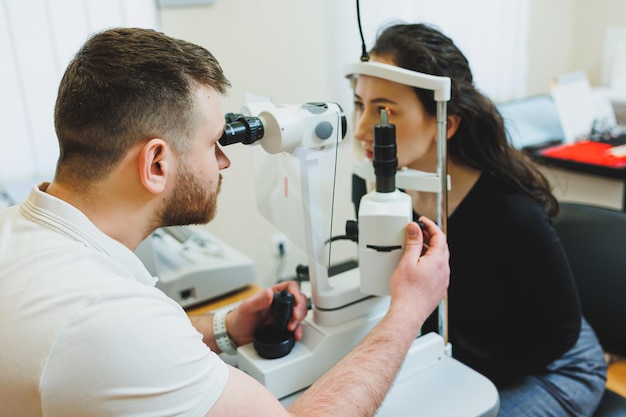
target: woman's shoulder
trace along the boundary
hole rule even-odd
[[[480,213],[491,216],[494,220],[498,220],[499,223],[507,223],[512,222],[523,225],[535,222],[539,220],[545,221],[548,217],[542,205],[526,193],[513,187],[501,179],[484,172],[466,198],[467,208],[476,215]]]

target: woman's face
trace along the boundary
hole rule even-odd
[[[356,83],[354,92],[355,108],[355,131],[354,136],[361,144],[368,159],[373,159],[373,127],[380,123],[380,113],[382,109],[387,109],[389,116],[389,123],[395,125],[396,135],[398,166],[428,171],[433,169],[436,164],[436,117],[426,113],[422,104],[415,93],[412,87],[379,78],[360,75]]]

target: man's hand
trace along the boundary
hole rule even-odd
[[[306,317],[307,311],[307,305],[306,296],[301,292],[298,284],[294,281],[287,281],[275,285],[249,297],[227,316],[226,321],[228,332],[233,341],[239,346],[252,342],[254,332],[257,328],[271,323],[271,318],[270,307],[273,300],[274,293],[282,290],[286,290],[294,296],[295,303],[293,310],[292,317],[287,326],[287,330],[294,332],[296,340],[301,340],[302,336],[302,329],[301,322]]]
[[[432,220],[421,216],[420,220],[425,225],[424,233],[420,232],[419,226],[415,223],[407,224],[405,251],[391,278],[391,287],[392,305],[406,309],[406,314],[413,314],[418,321],[423,321],[433,311],[444,296],[449,283],[449,253],[446,236]]]

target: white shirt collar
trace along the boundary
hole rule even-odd
[[[85,245],[108,255],[125,266],[136,280],[144,284],[154,286],[158,280],[149,273],[139,258],[127,247],[107,235],[95,226],[84,213],[66,202],[44,192],[49,183],[44,183],[32,189],[28,197],[21,205],[21,211],[24,216],[35,222],[58,232]]]

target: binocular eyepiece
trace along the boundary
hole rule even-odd
[[[241,143],[249,145],[261,139],[264,134],[264,127],[261,119],[257,117],[248,116],[238,113],[227,113],[225,116],[226,124],[224,132],[218,142],[223,146],[225,146],[237,143]]]

